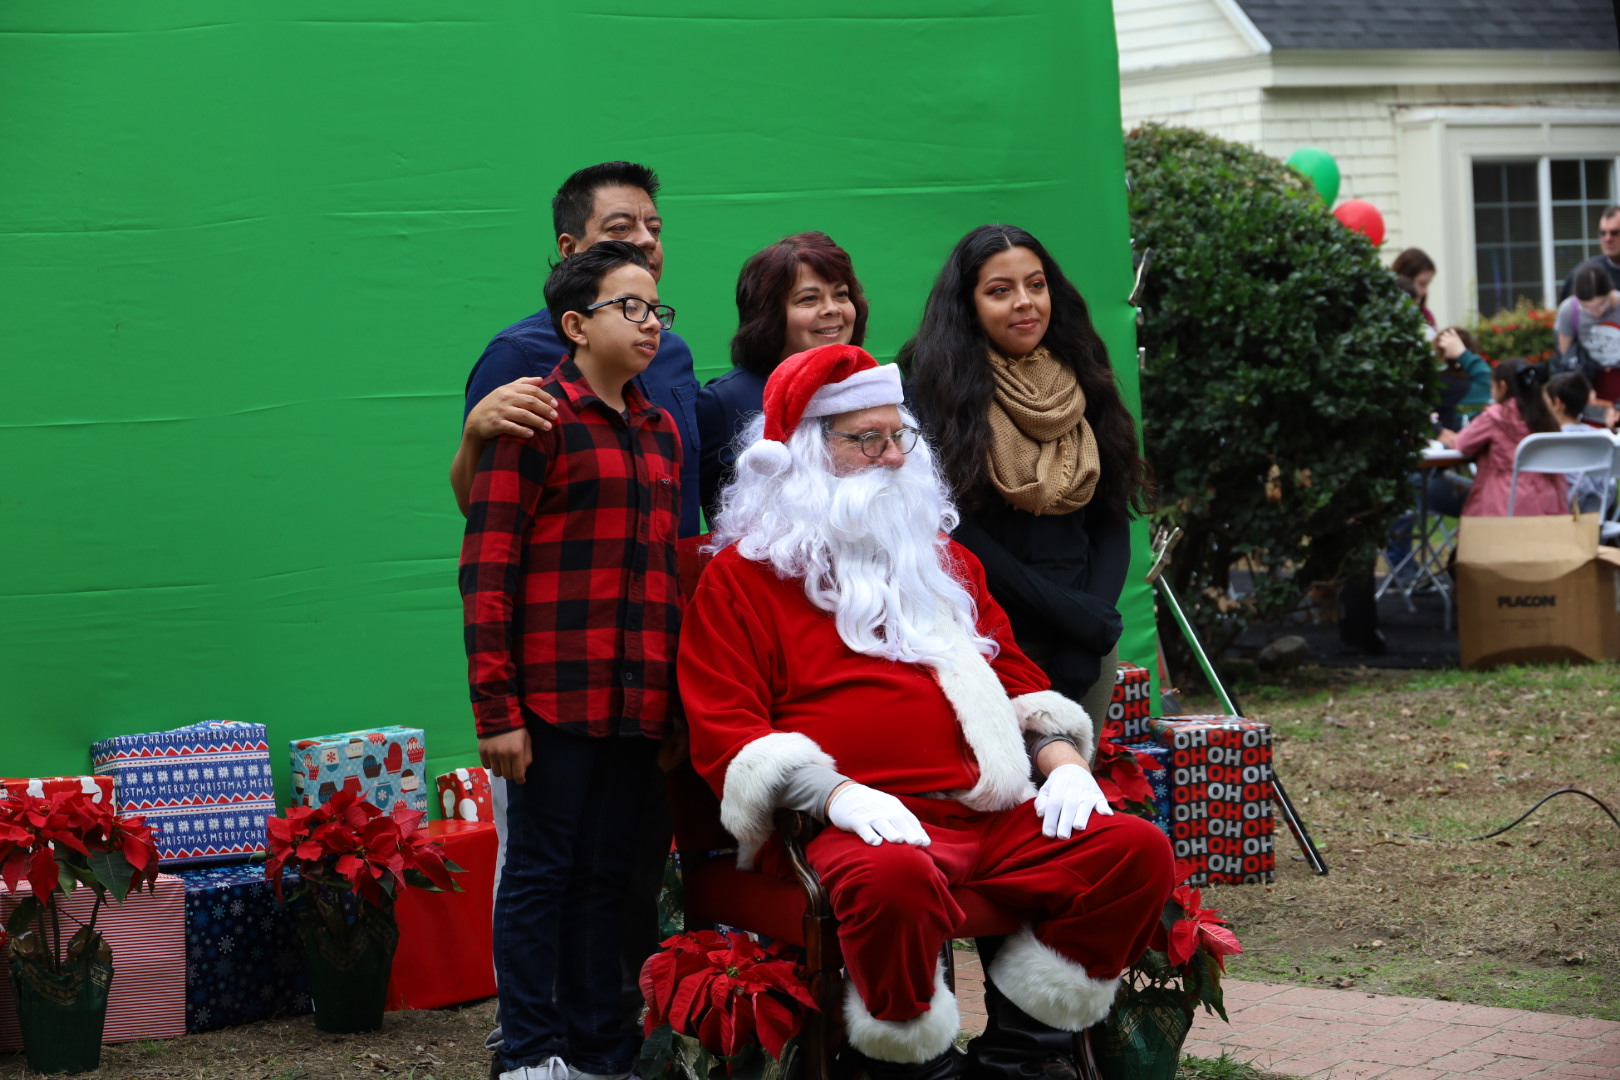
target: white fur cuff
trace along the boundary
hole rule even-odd
[[[1100,980],[1090,977],[1081,965],[1065,958],[1038,940],[1027,925],[1006,941],[991,965],[988,976],[1007,998],[1032,1018],[1061,1031],[1078,1032],[1096,1024],[1108,1014],[1121,979]]]
[[[942,967],[936,970],[935,991],[928,1011],[907,1021],[885,1021],[873,1017],[862,1001],[852,981],[846,980],[844,1011],[847,1037],[851,1046],[865,1056],[877,1060],[896,1063],[921,1063],[933,1059],[951,1047],[960,1028],[960,1019],[956,997],[945,987]]]
[[[751,741],[737,753],[726,770],[721,803],[721,824],[739,842],[738,867],[752,869],[754,857],[772,832],[772,820],[788,776],[803,765],[812,764],[836,770],[836,763],[813,740],[800,733],[774,732]]]
[[[1092,719],[1078,703],[1055,691],[1050,690],[1022,695],[1012,700],[1021,730],[1041,735],[1064,735],[1074,739],[1082,756],[1089,762],[1092,758],[1095,746]]]

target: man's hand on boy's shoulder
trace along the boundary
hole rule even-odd
[[[535,427],[549,431],[557,415],[554,397],[539,388],[547,380],[539,377],[526,377],[496,388],[475,405],[466,418],[463,432],[488,441],[506,435],[524,437],[532,435]]]
[[[531,736],[525,727],[493,735],[481,736],[479,740],[479,755],[482,764],[491,770],[495,777],[504,778],[514,783],[521,784],[525,782],[527,770],[533,760]]]

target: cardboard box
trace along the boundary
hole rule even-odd
[[[108,1043],[175,1037],[186,1033],[186,965],[185,889],[177,877],[160,873],[152,891],[131,891],[122,905],[108,901],[95,924],[112,949],[114,974],[110,988],[103,1040]],[[9,979],[0,979],[0,1052],[23,1049],[14,993]],[[70,897],[57,896],[56,902],[78,922],[62,916],[63,929],[89,919],[95,900],[92,890],[80,888]],[[32,892],[25,879],[13,895],[0,886],[0,925],[13,913],[19,898]]]
[[[95,742],[91,748],[93,772],[115,779],[114,798],[118,814],[143,816],[154,831],[163,867],[244,861],[266,848],[266,818],[277,813],[264,724],[210,721],[160,732],[112,737]]]
[[[427,782],[424,774],[425,740],[424,730],[400,726],[390,726],[294,740],[290,743],[291,770],[296,802],[311,806],[321,805],[339,790],[350,787],[384,812],[390,812],[399,804],[427,814]]]
[[[81,791],[90,795],[92,803],[111,803],[114,797],[114,782],[112,776],[60,776],[44,778],[0,778],[0,801],[14,795],[29,794],[39,797],[49,796],[64,790]]]
[[[1145,724],[1152,712],[1150,673],[1146,668],[1122,662],[1117,669],[1116,680],[1107,718],[1103,726],[1102,736],[1118,743],[1139,742],[1146,738]]]
[[[1456,565],[1460,663],[1463,668],[1488,668],[1503,664],[1620,659],[1620,550],[1598,544],[1598,514],[1513,517],[1462,517]]]
[[[1197,867],[1189,883],[1198,886],[1214,883],[1268,883],[1275,873],[1271,732],[1269,726],[1237,716],[1182,716],[1172,719],[1152,719],[1147,722],[1151,740],[1170,750],[1172,797],[1172,849],[1176,858]]]
[[[281,1016],[309,1013],[312,1008],[302,948],[288,908],[278,903],[261,864],[190,869],[178,874],[185,891],[185,951],[186,971],[185,1026],[188,1033],[204,1032]],[[297,874],[289,871],[287,888],[295,886]]]
[[[452,820],[494,822],[491,777],[490,771],[484,767],[469,767],[456,769],[436,777],[436,786],[444,818]]]

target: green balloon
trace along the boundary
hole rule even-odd
[[[1334,158],[1323,150],[1313,147],[1301,147],[1287,158],[1287,164],[1301,173],[1310,180],[1325,204],[1331,206],[1335,201],[1341,181],[1339,168]]]

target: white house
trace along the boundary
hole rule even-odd
[[[1249,144],[1283,160],[1301,146],[1316,146],[1335,156],[1344,177],[1338,199],[1365,199],[1380,209],[1387,225],[1386,261],[1408,245],[1424,248],[1439,266],[1429,301],[1442,325],[1508,307],[1520,296],[1547,305],[1571,267],[1597,251],[1597,219],[1603,207],[1620,201],[1616,177],[1620,148],[1620,18],[1611,0],[1113,0],[1126,129],[1150,121],[1193,127]]]

